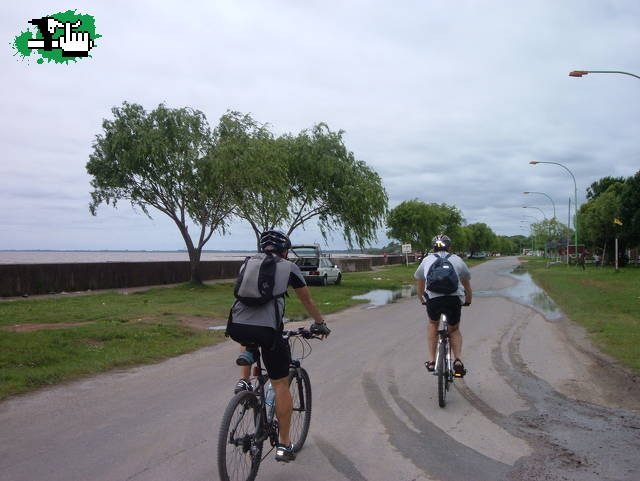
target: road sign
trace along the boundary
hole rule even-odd
[[[403,254],[407,254],[412,252],[412,248],[411,244],[402,244],[402,252]]]

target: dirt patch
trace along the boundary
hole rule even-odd
[[[97,349],[102,348],[105,343],[106,342],[96,339],[84,339],[80,341],[80,342],[88,347]]]
[[[9,326],[1,326],[0,330],[14,332],[18,332],[22,333],[27,332],[32,332],[42,330],[46,330],[59,329],[87,325],[96,323],[98,321],[87,321],[85,322],[71,322],[49,323],[40,323],[42,324],[31,323],[17,324]],[[125,322],[122,324],[127,324],[147,322],[159,322],[155,319],[151,318],[139,318],[137,319],[132,319]]]
[[[30,324],[16,324],[12,326],[4,326],[0,327],[0,330],[15,332],[31,332],[40,330],[53,329],[58,329],[77,326],[90,324],[95,323],[92,321],[86,321],[88,322],[70,323],[60,323],[38,324],[28,323]]]
[[[576,279],[576,283],[577,282],[583,285],[596,288],[603,290],[604,290],[611,287],[610,283],[598,280],[588,279]]]

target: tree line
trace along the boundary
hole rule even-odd
[[[447,234],[452,240],[452,249],[457,252],[468,252],[472,255],[483,251],[498,252],[504,254],[513,254],[519,251],[518,237],[498,236],[486,223],[479,223],[466,224],[463,215],[457,207],[442,203],[427,203],[415,199],[403,202],[389,211],[387,218],[387,236],[402,243],[410,243],[414,249],[423,252],[430,250],[432,238],[438,234]]]

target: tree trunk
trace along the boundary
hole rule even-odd
[[[200,268],[201,248],[197,249],[191,247],[189,248],[190,266],[190,282],[198,284],[202,284],[202,280],[201,275]]]

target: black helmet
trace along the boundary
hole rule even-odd
[[[276,230],[269,230],[262,233],[260,237],[260,248],[261,252],[266,252],[270,251],[278,253],[281,253],[291,247],[291,243],[287,235],[280,231]]]
[[[435,251],[448,250],[451,245],[451,239],[447,235],[441,234],[435,236],[432,240],[432,246]]]

